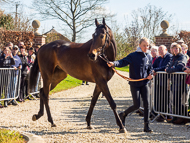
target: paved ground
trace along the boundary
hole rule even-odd
[[[10,106],[7,108],[0,109],[0,127],[4,127],[27,132],[33,133],[42,137],[47,143],[62,142],[71,142],[75,143],[82,142],[100,142],[104,143],[113,142],[123,142],[130,143],[136,142],[140,143],[161,142],[190,142],[190,129],[187,131],[187,125],[175,125],[167,123],[161,123],[155,122],[150,125],[154,132],[150,134],[151,133],[143,133],[143,121],[141,117],[134,113],[126,118],[126,124],[127,134],[119,134],[118,130],[113,113],[108,103],[105,98],[99,98],[92,116],[92,124],[95,129],[91,130],[86,129],[86,125],[85,118],[90,104],[91,98],[93,91],[95,85],[92,83],[88,86],[85,85],[61,92],[55,94],[50,96],[50,105],[52,116],[57,127],[53,128],[50,127],[50,124],[47,120],[46,111],[44,115],[38,121],[32,122],[32,115],[38,113],[39,109],[39,100],[28,101],[24,103],[18,104],[21,106]],[[118,112],[121,112],[132,104],[132,100],[130,92],[128,83],[120,77],[116,75],[109,81],[109,85],[111,93],[117,105]],[[123,72],[119,72],[123,74],[128,74]]]

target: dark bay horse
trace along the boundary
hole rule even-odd
[[[31,69],[30,76],[29,84],[30,90],[34,89],[37,82],[37,75],[40,70],[43,80],[43,88],[40,89],[40,109],[38,114],[33,115],[32,120],[34,121],[39,119],[44,113],[44,104],[46,109],[48,117],[48,121],[50,122],[52,127],[56,126],[53,121],[50,111],[49,104],[49,91],[55,88],[57,84],[67,77],[67,73],[68,74],[80,80],[92,82],[96,83],[89,110],[86,117],[87,127],[89,129],[93,129],[90,122],[92,113],[100,93],[102,92],[106,98],[110,105],[114,113],[116,120],[117,125],[120,127],[119,133],[127,132],[123,125],[120,119],[116,110],[116,105],[110,93],[107,83],[111,78],[115,72],[111,69],[113,68],[108,67],[106,62],[99,57],[100,54],[106,56],[109,61],[114,61],[116,56],[116,52],[117,48],[112,31],[106,24],[104,18],[102,24],[97,23],[99,22],[95,18],[96,29],[92,39],[85,43],[79,43],[67,42],[62,40],[58,40],[47,44],[42,46],[39,50],[33,66]]]

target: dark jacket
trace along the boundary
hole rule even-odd
[[[184,68],[185,64],[186,66],[187,61],[186,56],[181,53],[180,53],[177,55],[172,57],[172,59],[168,64],[166,67],[166,72],[169,73],[178,72],[182,72]]]
[[[5,60],[5,56],[3,53],[0,57],[0,68],[10,68],[12,64],[13,66],[15,63],[14,59],[10,57],[7,57]]]
[[[155,61],[153,65],[153,69],[155,72],[160,71],[165,71],[166,66],[172,59],[172,54],[171,54],[167,52],[164,56],[163,58],[159,56]],[[161,61],[161,65],[160,63]]]
[[[152,58],[149,54],[142,52],[142,51],[138,46],[137,51],[134,52],[129,54],[128,56],[118,61],[114,61],[114,66],[117,67],[123,67],[129,65],[129,74],[130,78],[135,79],[140,79],[145,78],[150,74],[152,74]],[[129,81],[129,84],[132,86],[140,87],[145,85],[150,81],[148,80],[142,80],[144,81],[139,81],[133,82],[135,81]]]
[[[27,56],[23,56],[22,54],[20,55],[19,56],[21,60],[22,64],[21,74],[24,76],[27,76],[28,66],[29,66]]]

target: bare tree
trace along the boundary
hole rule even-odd
[[[42,19],[58,19],[62,21],[68,29],[69,28],[72,32],[72,41],[75,42],[77,34],[78,34],[85,29],[93,25],[94,23],[94,19],[96,18],[98,19],[104,17],[105,17],[107,22],[109,18],[110,18],[114,16],[115,15],[108,12],[105,11],[107,10],[101,6],[106,3],[109,0],[33,0],[33,7],[38,11],[41,16],[42,14]]]
[[[153,41],[155,36],[161,33],[161,31],[160,24],[162,20],[166,20],[170,22],[172,18],[172,15],[167,13],[162,10],[162,8],[158,8],[149,4],[143,8],[140,8],[136,10],[132,11],[131,18],[132,16],[132,20],[131,23],[128,25],[127,25],[125,30],[127,35],[129,39],[132,37],[132,40],[129,40],[130,42],[135,43],[134,39],[135,40],[138,40],[141,36],[146,37]]]

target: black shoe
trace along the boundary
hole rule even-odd
[[[4,103],[4,107],[7,107],[8,105],[8,101],[5,100]]]
[[[16,106],[17,104],[15,100],[13,100],[12,103],[12,105]]]
[[[34,100],[32,99],[31,99],[28,95],[27,99],[30,100]]]
[[[144,132],[152,132],[154,131],[149,128],[149,123],[147,122],[148,123],[144,123]]]
[[[87,81],[86,84],[87,85],[89,85]]]
[[[40,98],[39,94],[34,95],[37,97],[35,98]]]
[[[120,114],[119,112],[119,116],[122,122],[123,126],[125,126],[125,120],[126,116],[124,116],[124,112],[121,112]]]

